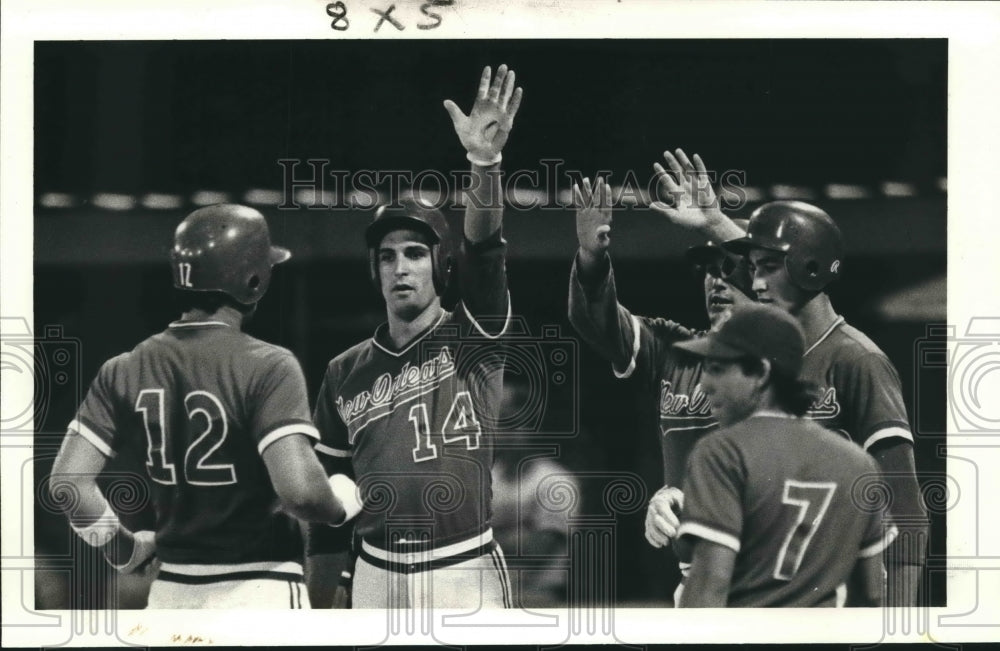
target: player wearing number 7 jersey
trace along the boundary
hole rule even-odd
[[[681,607],[764,606],[806,607],[881,604],[884,572],[881,554],[896,535],[896,528],[883,520],[882,508],[865,500],[880,474],[876,462],[860,448],[804,417],[813,397],[808,385],[799,380],[804,346],[802,330],[793,317],[774,307],[753,304],[734,308],[729,319],[706,337],[674,345],[703,359],[703,384],[721,428],[701,439],[690,456],[684,482],[684,504],[678,534],[678,554],[691,563],[678,600]]]
[[[477,354],[483,344],[504,336],[511,316],[505,269],[505,243],[501,236],[502,206],[499,171],[502,149],[520,103],[521,89],[514,87],[514,72],[501,65],[491,83],[491,68],[484,69],[477,99],[468,117],[449,101],[445,104],[472,166],[461,251],[454,255],[446,220],[439,211],[416,200],[399,200],[378,210],[365,235],[370,256],[371,277],[386,302],[387,320],[373,335],[330,361],[317,401],[315,420],[323,439],[316,449],[327,458],[328,470],[350,467],[368,504],[355,523],[360,543],[352,593],[354,608],[467,608],[508,606],[509,590],[504,561],[490,528],[492,447],[490,425],[498,421],[502,395],[502,367],[493,356]],[[310,556],[333,556],[337,550],[323,527],[310,528]],[[445,292],[455,270],[463,298],[452,313],[442,309],[440,296]],[[311,592],[325,589],[310,579]]]
[[[298,363],[290,351],[243,334],[241,327],[267,289],[273,265],[289,259],[290,251],[271,245],[267,224],[258,210],[236,205],[216,205],[195,210],[177,228],[171,256],[175,283],[184,304],[183,316],[162,332],[103,364],[68,431],[54,467],[49,486],[79,535],[102,550],[113,566],[126,573],[146,564],[154,553],[163,564],[150,592],[148,608],[308,608],[303,578],[303,545],[296,518],[340,524],[359,510],[351,481],[344,476],[327,479],[309,441],[319,437],[310,417],[305,382]],[[123,527],[95,482],[107,458],[119,455],[145,465],[156,513],[156,531],[132,533]]]

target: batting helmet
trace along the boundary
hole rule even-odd
[[[443,214],[435,208],[427,206],[414,199],[404,198],[397,204],[383,205],[377,209],[372,221],[366,229],[365,236],[369,254],[371,277],[376,286],[379,287],[377,250],[385,235],[395,230],[410,229],[422,233],[428,238],[431,249],[434,287],[438,295],[443,295],[447,289],[455,262],[453,247],[447,222]]]
[[[750,298],[756,300],[756,295],[752,288],[752,277],[749,271],[748,263],[744,257],[729,253],[719,246],[710,241],[705,244],[689,247],[685,253],[685,260],[700,273],[708,273],[716,277],[721,278]],[[735,219],[732,221],[745,232],[747,228],[748,220],[744,219]]]
[[[762,205],[752,213],[745,237],[723,243],[724,248],[737,254],[746,255],[751,249],[758,248],[785,253],[785,266],[793,283],[801,288],[812,291],[822,290],[839,276],[843,248],[840,230],[827,213],[817,207],[802,202],[790,201],[777,201]]]
[[[268,226],[262,214],[253,208],[231,204],[218,204],[197,209],[186,217],[176,229],[170,257],[175,288],[192,291],[221,291],[243,305],[253,305],[264,295],[269,285],[273,265],[287,261],[292,255],[288,249],[271,245]]]

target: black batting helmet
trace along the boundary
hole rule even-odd
[[[431,249],[434,286],[438,295],[443,295],[447,289],[455,263],[453,246],[447,222],[443,214],[437,209],[426,205],[414,199],[404,198],[396,204],[383,205],[377,209],[372,221],[366,229],[365,236],[369,254],[371,277],[376,286],[379,287],[377,250],[385,235],[395,230],[410,229],[422,233],[428,238]]]
[[[723,243],[724,248],[737,254],[746,255],[751,249],[758,248],[785,253],[785,266],[793,283],[801,288],[812,291],[822,290],[839,276],[843,250],[842,237],[839,229],[827,213],[819,208],[806,203],[794,201],[777,201],[762,205],[752,213],[745,237]]]
[[[262,214],[253,208],[232,204],[217,204],[198,209],[188,215],[176,229],[170,257],[175,288],[191,291],[220,291],[242,304],[249,305],[256,303],[266,292],[270,282],[273,265],[287,261],[292,255],[288,249],[272,246],[268,226]]]
[[[752,288],[752,276],[745,258],[728,252],[709,240],[706,244],[689,247],[685,253],[685,261],[700,273],[708,273],[716,277],[721,278],[750,298],[756,300],[756,295]],[[731,220],[745,232],[749,221],[744,219]]]

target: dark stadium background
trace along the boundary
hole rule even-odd
[[[831,291],[835,307],[884,349],[899,369],[916,438],[918,470],[929,495],[942,482],[945,409],[944,373],[928,363],[943,343],[947,262],[946,190],[947,44],[944,40],[771,40],[663,41],[655,40],[425,41],[44,42],[35,47],[34,333],[78,345],[77,371],[64,383],[49,377],[39,389],[46,400],[36,423],[36,481],[47,475],[66,423],[101,362],[160,330],[175,316],[165,255],[174,226],[211,191],[257,206],[268,216],[275,239],[296,255],[276,276],[249,332],[292,349],[302,362],[313,397],[328,359],[368,335],[384,316],[384,307],[368,280],[361,234],[371,211],[276,209],[284,178],[278,159],[326,159],[337,170],[463,170],[467,165],[441,102],[449,97],[468,111],[482,65],[506,63],[516,70],[526,95],[504,158],[504,170],[542,170],[541,159],[563,159],[568,170],[611,170],[613,186],[631,169],[644,184],[664,147],[700,153],[713,170],[745,170],[760,199],[803,196],[826,208],[843,228],[848,251],[843,278]],[[652,416],[634,400],[635,383],[613,379],[609,366],[580,344],[576,414],[558,391],[544,407],[546,427],[577,423],[575,437],[535,437],[531,442],[558,445],[560,463],[598,479],[584,482],[579,514],[608,519],[602,489],[615,474],[636,473],[651,491],[658,487],[658,448]],[[681,264],[681,252],[696,239],[640,206],[616,212],[612,253],[622,301],[637,314],[664,315],[698,327],[706,325],[699,281]],[[505,221],[513,306],[537,335],[549,323],[573,339],[565,314],[569,266],[576,246],[572,211],[566,210],[508,211]],[[620,605],[660,605],[667,597],[659,586],[656,553],[643,541],[643,508],[615,517],[613,596]],[[80,567],[66,523],[42,502],[36,510],[36,549],[42,567]],[[107,586],[40,571],[38,607],[88,606],[105,604]],[[936,568],[945,554],[945,518],[934,509],[931,557]],[[937,571],[924,592],[934,605],[945,602],[943,572]],[[148,526],[147,511],[126,518]],[[758,200],[732,214],[747,217]]]

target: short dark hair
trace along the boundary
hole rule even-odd
[[[255,305],[245,305],[237,301],[222,291],[193,291],[174,288],[174,301],[179,311],[184,312],[194,309],[198,309],[210,313],[216,312],[223,306],[233,307],[243,314],[249,314],[253,309]]]
[[[774,398],[782,410],[799,417],[804,416],[817,397],[818,393],[814,384],[791,376],[771,366],[770,383],[774,391]],[[741,357],[738,362],[744,375],[761,374],[763,367],[762,360],[754,357]]]

